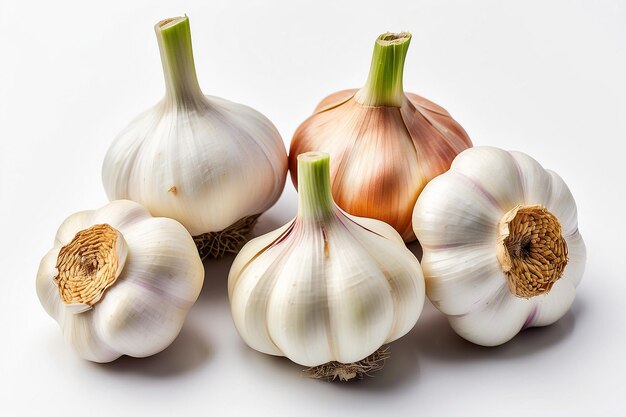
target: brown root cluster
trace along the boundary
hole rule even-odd
[[[57,260],[56,266],[58,273],[55,279],[62,301],[69,304],[77,303],[91,306],[99,301],[107,288],[114,284],[118,276],[118,256],[116,246],[118,235],[116,230],[107,224],[98,224],[77,233],[72,241],[61,248]]]
[[[324,379],[330,381],[347,381],[355,379],[362,379],[366,376],[371,377],[373,373],[379,371],[384,365],[385,360],[390,356],[389,348],[381,348],[361,361],[346,364],[336,361],[332,361],[321,365],[308,368],[303,371],[308,377],[316,379]]]
[[[201,258],[203,260],[208,257],[215,258],[219,258],[223,256],[227,253],[237,253],[241,247],[247,240],[247,236],[254,226],[260,214],[245,217],[239,220],[232,225],[221,231],[217,232],[210,232],[195,236],[193,238]]]
[[[561,225],[556,217],[543,206],[533,205],[531,206],[517,206],[506,214],[500,223],[500,235],[497,255],[503,271],[507,277],[510,291],[518,297],[528,298],[549,292],[556,281],[561,278],[568,261],[568,251],[566,242],[562,235]]]

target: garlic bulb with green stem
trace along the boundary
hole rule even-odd
[[[169,218],[154,218],[142,205],[126,200],[117,200],[97,210],[78,212],[67,218],[58,230],[53,248],[42,259],[37,276],[36,287],[39,300],[48,314],[57,321],[67,342],[81,358],[97,362],[110,362],[123,355],[146,357],[161,351],[171,344],[181,330],[188,311],[199,295],[204,280],[204,269],[193,240],[181,224]]]
[[[236,252],[259,215],[275,203],[283,190],[287,168],[287,156],[281,137],[270,121],[258,112],[246,106],[203,94],[196,78],[188,17],[178,17],[160,22],[155,26],[165,78],[166,95],[157,105],[142,114],[123,130],[110,147],[104,161],[102,171],[103,183],[109,199],[131,199],[147,207],[153,215],[173,218],[183,224],[194,238],[202,256],[220,256],[225,252]]]
[[[305,151],[324,151],[331,155],[331,175],[333,198],[342,209],[354,215],[379,219],[393,226],[407,243],[415,239],[411,224],[411,218],[416,199],[426,183],[449,168],[451,162],[458,153],[471,146],[471,141],[461,126],[441,107],[421,97],[403,90],[403,70],[411,35],[407,33],[385,33],[376,39],[369,76],[364,88],[340,91],[325,98],[317,107],[313,115],[301,124],[293,136],[290,148],[289,164],[293,183],[298,187],[297,156]]]
[[[422,265],[426,281],[427,295],[437,308],[448,316],[449,323],[459,335],[476,344],[492,346],[507,342],[523,328],[550,325],[565,315],[574,300],[576,289],[583,275],[586,259],[586,249],[578,228],[576,203],[565,182],[555,173],[546,169],[526,154],[489,147],[477,147],[465,151],[456,158],[448,172],[436,178],[425,187],[416,204],[413,216],[413,226],[423,249]]]
[[[381,221],[351,216],[338,208],[333,201],[330,188],[329,159],[327,154],[311,152],[298,156],[298,167],[300,178],[298,216],[279,229],[252,240],[241,249],[230,270],[228,288],[234,322],[240,335],[249,346],[263,353],[285,356],[299,364],[311,367],[311,376],[347,380],[377,370],[386,356],[382,346],[406,334],[415,324],[420,314],[424,299],[424,283],[419,263],[393,228]]]

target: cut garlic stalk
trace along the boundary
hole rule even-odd
[[[42,260],[38,272],[36,286],[39,299],[47,313],[58,322],[66,340],[80,357],[97,362],[110,362],[122,355],[141,357],[149,356],[164,350],[178,335],[187,313],[199,295],[204,277],[204,269],[192,239],[182,225],[169,218],[153,218],[145,208],[131,201],[121,200],[112,202],[98,210],[80,212],[68,217],[58,230],[53,248]]]
[[[239,334],[250,347],[264,353],[285,356],[299,364],[311,367],[307,372],[314,377],[349,379],[377,370],[387,354],[379,348],[407,333],[417,321],[424,302],[424,285],[420,265],[395,230],[381,221],[348,215],[334,204],[331,194],[328,154],[311,152],[298,156],[300,181],[298,214],[295,219],[279,229],[250,241],[237,256],[230,270],[228,286],[233,318]]]
[[[557,174],[544,168],[528,155],[489,147],[477,147],[463,152],[453,162],[450,171],[436,178],[428,184],[418,199],[413,216],[414,229],[423,249],[422,265],[427,285],[427,295],[437,308],[447,315],[452,328],[465,339],[481,345],[490,346],[502,344],[514,337],[523,328],[548,325],[558,320],[567,312],[575,297],[575,290],[582,277],[586,259],[585,245],[578,229],[576,204],[567,186]]]
[[[419,96],[403,92],[403,75],[404,63],[411,37],[409,33],[385,33],[376,40],[369,76],[364,88],[340,91],[325,98],[318,106],[312,116],[302,123],[295,133],[291,143],[289,161],[292,180],[298,187],[297,155],[307,151],[324,151],[331,155],[331,176],[333,197],[341,208],[354,215],[379,219],[393,226],[407,242],[415,239],[411,224],[411,218],[416,199],[426,183],[449,168],[451,162],[458,153],[471,146],[471,141],[461,126],[441,107]]]
[[[102,171],[103,183],[109,199],[130,199],[143,204],[153,215],[173,218],[183,224],[194,237],[201,255],[218,257],[227,252],[236,252],[259,215],[275,203],[283,190],[287,168],[287,157],[281,137],[271,122],[258,112],[248,107],[215,97],[203,95],[196,78],[188,17],[179,17],[159,22],[155,27],[165,76],[166,94],[162,101],[141,115],[123,130],[111,146],[104,160]]]

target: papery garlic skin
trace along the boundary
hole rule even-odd
[[[418,199],[413,216],[413,227],[423,249],[422,266],[426,280],[427,295],[437,308],[447,315],[452,328],[463,338],[480,345],[493,346],[507,342],[524,328],[549,325],[561,318],[569,309],[575,297],[575,291],[583,275],[586,259],[586,249],[578,229],[576,204],[568,187],[556,173],[546,169],[526,154],[489,147],[476,147],[462,152],[454,161],[449,171],[433,180],[427,185]],[[549,286],[537,290],[536,295],[524,297],[512,292],[510,280],[505,273],[497,251],[502,248],[499,233],[506,214],[520,207],[542,208],[558,220],[566,247],[565,266],[561,276]],[[535,237],[529,237],[526,242],[528,248],[519,250],[534,251]],[[549,263],[545,267],[555,266]]]
[[[404,63],[411,36],[407,33],[393,34],[380,35],[376,42],[369,76],[364,88],[340,91],[325,98],[315,110],[314,114],[301,124],[293,136],[290,148],[289,162],[292,181],[297,186],[297,155],[309,151],[324,151],[331,155],[331,177],[333,197],[340,208],[354,215],[382,220],[394,227],[407,243],[415,239],[411,223],[412,213],[417,197],[427,182],[448,169],[451,162],[458,153],[471,146],[471,141],[461,126],[441,107],[417,95],[404,92],[402,82]]]
[[[104,186],[109,199],[131,199],[147,207],[153,215],[173,218],[183,224],[192,236],[221,231],[243,218],[262,213],[274,204],[282,192],[286,178],[287,162],[285,147],[277,130],[267,118],[249,107],[212,96],[205,96],[200,89],[196,76],[187,16],[161,22],[155,26],[161,52],[166,84],[166,97],[155,106],[141,115],[123,130],[110,147],[103,164],[102,175]]]
[[[154,218],[142,205],[126,200],[117,200],[99,209],[75,213],[66,219],[57,232],[53,248],[43,257],[38,271],[36,283],[37,295],[46,312],[59,323],[66,341],[81,358],[96,362],[110,362],[123,355],[146,357],[159,352],[169,346],[179,333],[188,311],[199,295],[204,280],[204,269],[192,238],[181,224],[169,218]],[[67,303],[62,299],[59,287],[55,280],[59,275],[59,254],[82,231],[88,230],[97,225],[105,225],[118,232],[123,240],[124,255],[117,258],[120,263],[117,278],[94,303]],[[81,252],[76,252],[78,272],[72,279],[80,279],[80,274],[89,272],[90,262],[81,260]],[[99,272],[107,265],[99,264]]]
[[[405,246],[400,236],[390,226],[377,220],[355,217],[345,213],[333,203],[329,185],[328,158],[324,154],[311,152],[300,157],[300,171],[307,170],[299,191],[299,214],[295,219],[279,229],[250,241],[237,256],[230,270],[228,288],[234,323],[240,335],[249,346],[263,353],[284,356],[301,365],[316,366],[332,361],[348,363],[362,360],[385,344],[405,335],[415,324],[422,309],[424,298],[424,284],[419,262]]]

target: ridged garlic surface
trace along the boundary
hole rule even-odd
[[[586,259],[586,249],[578,228],[576,203],[566,184],[556,173],[545,169],[534,159],[523,153],[506,151],[491,147],[476,147],[462,152],[454,161],[449,171],[433,180],[425,187],[416,204],[413,216],[413,226],[423,249],[422,266],[426,281],[427,295],[439,310],[446,314],[453,329],[462,337],[479,345],[492,346],[507,342],[523,328],[550,325],[566,314],[574,299],[576,289],[583,275]]]
[[[472,145],[465,131],[443,108],[420,96],[403,92],[403,72],[405,59],[411,37],[408,33],[385,33],[376,40],[369,77],[363,88],[340,91],[325,98],[316,108],[314,114],[302,123],[294,134],[290,147],[289,163],[292,182],[298,187],[297,156],[306,151],[321,151],[329,153],[331,158],[331,177],[333,197],[339,206],[350,214],[382,220],[394,227],[407,243],[415,239],[411,223],[413,209],[418,196],[428,181],[447,170],[456,155]]]
[[[381,346],[406,334],[415,324],[422,309],[424,298],[424,283],[419,263],[393,228],[378,220],[355,217],[340,210],[333,202],[330,187],[328,154],[312,152],[299,156],[300,186],[298,216],[279,229],[257,238],[245,245],[234,261],[229,276],[228,287],[233,319],[239,334],[250,347],[264,353],[284,356],[301,365],[316,366],[335,361],[345,364],[360,361],[378,350]]]
[[[66,341],[81,358],[97,362],[110,362],[123,355],[146,357],[159,352],[169,346],[179,333],[188,311],[199,295],[204,280],[204,269],[193,240],[181,224],[169,218],[154,218],[142,205],[126,200],[117,200],[99,209],[79,212],[68,217],[58,229],[53,248],[43,257],[37,274],[36,287],[38,297],[46,312],[58,322]]]
[[[155,26],[166,81],[166,96],[155,106],[142,114],[125,128],[114,141],[107,153],[102,168],[103,184],[109,199],[131,199],[147,207],[153,215],[173,218],[183,224],[194,237],[198,237],[197,243],[206,245],[213,255],[220,255],[225,251],[235,251],[238,241],[230,246],[209,247],[213,242],[206,243],[210,233],[221,232],[231,227],[235,238],[240,231],[247,232],[258,215],[268,209],[276,202],[283,190],[287,171],[287,156],[281,137],[272,123],[263,115],[249,107],[216,97],[204,95],[200,89],[195,72],[188,17],[180,17],[162,21]]]

